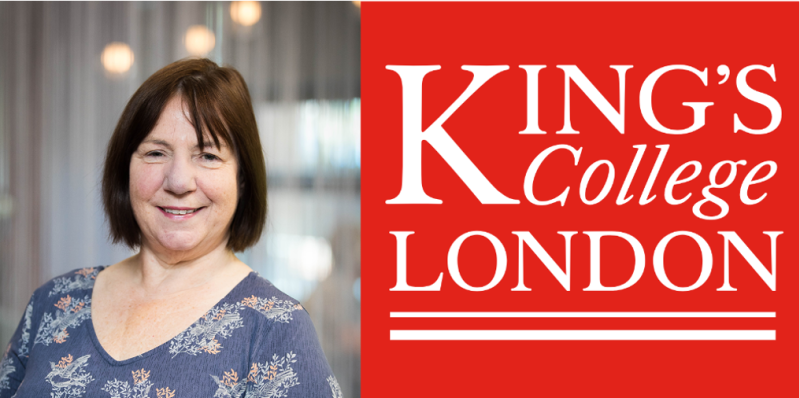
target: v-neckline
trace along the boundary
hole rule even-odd
[[[168,345],[178,336],[184,333],[196,324],[197,320],[163,343],[141,354],[122,360],[117,360],[110,355],[100,343],[95,330],[92,317],[90,315],[88,322],[84,322],[85,327],[88,329],[88,333],[96,349],[103,359],[112,366],[122,366],[139,361],[167,348]],[[206,310],[205,315],[212,309],[229,301],[236,291],[248,280],[257,275],[256,271],[251,271],[248,275],[236,284],[226,295],[210,308]],[[94,287],[93,285],[89,294],[91,300],[93,300]],[[99,266],[98,276],[107,266]],[[93,301],[90,301],[90,306],[93,305]]]

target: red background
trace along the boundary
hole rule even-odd
[[[362,315],[362,390],[365,397],[456,396],[798,396],[798,4],[696,3],[513,3],[419,4],[364,3],[362,7]],[[519,205],[483,205],[428,143],[422,143],[422,185],[429,196],[443,200],[443,205],[386,205],[400,190],[402,166],[402,89],[400,77],[385,65],[441,65],[441,70],[428,73],[423,84],[423,129],[432,123],[466,88],[473,76],[460,68],[464,65],[510,65],[480,88],[442,127],[501,194],[520,201]],[[776,341],[673,341],[659,342],[551,341],[389,341],[389,329],[699,329],[776,330]],[[646,252],[646,270],[635,286],[620,292],[584,292],[589,283],[589,238],[581,231],[621,231],[636,237]],[[390,319],[389,311],[774,311],[777,318],[751,319]],[[490,232],[504,243],[509,265],[501,284],[486,292],[468,292],[457,286],[447,272],[447,251],[458,236],[474,230]],[[691,292],[675,292],[661,285],[653,270],[652,252],[664,235],[681,230],[696,232],[711,245],[715,264],[706,284]],[[556,65],[576,65],[615,108],[619,110],[618,75],[609,65],[634,65],[626,74],[625,135],[618,132],[573,82],[571,89],[572,126],[580,135],[554,135],[563,126],[564,74]],[[681,102],[715,102],[706,111],[706,125],[694,133],[679,136],[662,134],[646,124],[639,110],[639,90],[644,79],[658,68],[677,63],[708,70],[708,87],[689,72],[669,72],[656,83],[652,103],[660,123],[674,129],[691,126],[693,112]],[[777,291],[771,291],[735,249],[731,248],[730,282],[737,292],[717,292],[723,281],[723,237],[716,231],[734,231],[769,268],[769,239],[762,231],[785,231],[778,239]],[[525,283],[531,292],[511,292],[517,283],[517,237],[510,231],[530,231],[560,266],[564,264],[564,238],[556,231],[580,231],[572,239],[571,290],[567,293],[530,250],[525,248]],[[775,65],[777,83],[761,70],[749,74],[748,85],[777,99],[784,115],[776,131],[760,136],[733,132],[733,112],[750,128],[764,128],[771,120],[767,108],[744,98],[736,89],[736,73],[750,64]],[[714,165],[724,160],[747,160],[731,186],[711,191],[730,205],[729,215],[719,220],[703,221],[691,213]],[[458,257],[462,276],[473,286],[484,286],[494,275],[495,254],[487,240],[477,237],[466,240]],[[700,251],[690,238],[675,238],[666,249],[666,274],[678,287],[694,284],[700,272]],[[543,150],[558,143],[584,149],[577,167],[566,150],[552,154],[536,175],[535,194],[547,200],[571,186],[566,205],[535,206],[526,200],[522,186],[529,163]],[[619,238],[604,238],[602,245],[602,282],[609,287],[625,282],[633,270],[633,250]],[[583,204],[578,194],[583,171],[600,158],[613,162],[616,174],[609,196],[594,206]],[[396,239],[388,231],[416,231],[408,239],[408,281],[411,286],[427,286],[444,272],[441,292],[389,292],[396,282]],[[526,74],[518,65],[548,65],[539,74],[539,120],[546,135],[519,135],[526,126]],[[767,193],[762,203],[748,207],[739,202],[739,186],[752,167],[768,159],[779,164],[775,177],[750,189],[751,199]],[[689,201],[673,207],[664,201],[664,185],[674,169],[693,159],[704,166],[698,178],[675,189],[676,199],[691,193]],[[662,144],[671,145],[651,194],[658,196],[648,206],[637,203]],[[628,193],[635,198],[621,206],[614,203],[640,143],[648,146]],[[589,198],[599,193],[608,169],[600,167],[589,186]],[[716,71],[721,63],[730,67],[731,77],[722,85]],[[703,208],[707,215],[718,212],[710,203]],[[731,169],[724,167],[717,178],[721,181]]]

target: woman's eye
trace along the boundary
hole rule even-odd
[[[146,158],[155,159],[161,158],[165,156],[161,151],[150,151],[149,153],[148,151],[145,155]]]
[[[205,153],[201,155],[202,160],[206,161],[207,162],[215,162],[220,160],[220,158],[215,155],[209,153]]]

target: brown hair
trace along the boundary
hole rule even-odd
[[[123,243],[132,248],[141,245],[141,230],[134,217],[129,191],[129,172],[131,156],[154,127],[168,101],[175,95],[181,95],[197,134],[197,138],[200,148],[212,144],[219,148],[221,139],[234,150],[238,161],[239,199],[230,227],[227,247],[234,251],[242,251],[259,240],[267,215],[267,189],[265,163],[249,92],[243,78],[234,68],[220,67],[208,59],[186,59],[169,64],[149,77],[134,94],[123,111],[108,146],[102,182],[102,195],[105,212],[109,222],[110,236],[114,243]],[[212,138],[213,142],[204,142],[204,133]]]

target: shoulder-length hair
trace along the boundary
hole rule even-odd
[[[259,241],[267,215],[267,188],[265,162],[249,93],[243,77],[234,69],[229,67],[220,67],[208,59],[186,59],[169,64],[149,77],[134,94],[123,111],[108,146],[102,182],[102,198],[110,229],[110,237],[114,243],[123,243],[132,248],[141,246],[141,230],[135,219],[130,200],[129,184],[131,156],[155,126],[167,102],[175,95],[181,96],[197,134],[197,139],[201,150],[206,145],[214,145],[219,148],[221,139],[235,152],[238,163],[238,182],[240,194],[229,232],[228,248],[234,251],[242,251]],[[205,142],[203,137],[210,137],[213,142]]]

